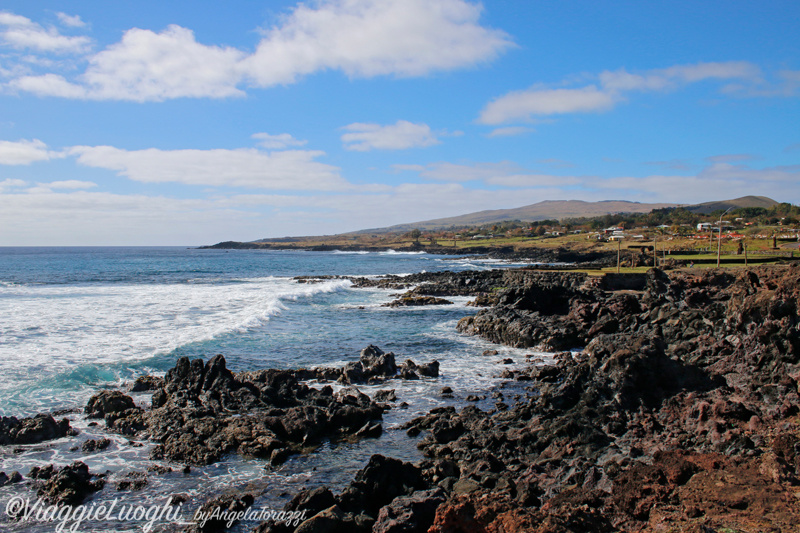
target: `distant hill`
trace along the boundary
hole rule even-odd
[[[448,228],[452,226],[474,226],[494,223],[511,220],[532,221],[556,219],[603,216],[607,214],[626,213],[647,213],[654,209],[669,207],[677,207],[679,204],[653,204],[614,200],[594,202],[589,202],[574,200],[567,201],[544,201],[534,204],[512,209],[488,210],[458,216],[398,225],[384,228],[363,230],[356,233],[400,233],[410,231],[414,229],[427,230],[434,230]]]
[[[768,208],[778,204],[778,202],[770,198],[761,196],[747,196],[730,200],[708,202],[684,207],[690,211],[701,214],[707,214],[720,210],[724,211],[730,208],[755,207]]]

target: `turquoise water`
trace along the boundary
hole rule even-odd
[[[456,320],[477,311],[465,305],[468,298],[454,298],[455,305],[396,309],[382,307],[397,291],[354,289],[348,280],[332,280],[314,284],[299,284],[290,278],[299,275],[375,275],[447,270],[484,269],[507,266],[496,262],[425,254],[199,250],[179,248],[0,248],[0,414],[18,416],[82,406],[99,388],[120,386],[144,373],[164,374],[182,356],[209,358],[218,353],[224,354],[232,370],[340,365],[358,358],[360,350],[371,343],[396,353],[398,360],[441,361],[440,378],[410,382],[392,381],[381,387],[361,387],[369,395],[379,388],[396,388],[399,402],[406,401],[409,409],[393,409],[384,416],[384,436],[351,444],[325,444],[315,453],[295,457],[278,469],[238,457],[186,474],[155,475],[146,489],[125,497],[140,504],[160,503],[166,493],[186,492],[191,507],[222,487],[265,483],[263,505],[282,507],[286,497],[306,485],[345,485],[374,452],[412,460],[420,459],[413,440],[398,428],[402,423],[439,405],[465,405],[465,395],[498,385],[497,375],[505,368],[498,360],[509,356],[522,365],[526,353],[457,334]],[[69,416],[81,435],[75,438],[13,450],[0,448],[0,471],[29,471],[30,467],[84,460],[94,472],[109,471],[111,481],[127,472],[147,470],[150,444],[132,448],[124,437],[109,435],[76,413]],[[115,442],[107,452],[86,455],[78,447],[83,440],[106,436]],[[113,487],[95,495],[97,501],[107,501],[116,495]],[[11,531],[49,531],[53,527],[31,528],[11,524]],[[453,399],[441,398],[439,390],[448,385],[457,392]],[[0,504],[18,488],[0,487]],[[97,531],[127,530],[107,523],[97,526]],[[487,348],[501,351],[493,358],[481,355]],[[481,407],[490,408],[495,400],[487,399]],[[134,397],[146,405],[147,394]]]

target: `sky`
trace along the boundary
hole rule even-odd
[[[746,1],[470,0],[248,0],[210,1],[4,0],[0,4],[0,246],[197,245],[275,237],[330,234],[531,204],[546,200],[614,200],[688,204],[754,195],[800,204],[800,4],[795,0]]]

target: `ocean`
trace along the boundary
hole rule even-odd
[[[232,371],[341,365],[358,359],[359,351],[371,343],[396,354],[398,360],[440,361],[440,378],[361,387],[369,395],[379,388],[396,388],[399,402],[408,402],[408,409],[393,409],[384,416],[384,436],[355,443],[325,443],[313,453],[294,457],[279,467],[269,467],[265,462],[233,456],[220,463],[184,474],[174,465],[175,472],[151,476],[145,489],[123,493],[127,503],[161,504],[168,494],[187,495],[185,518],[208,496],[226,488],[256,484],[263,493],[259,507],[280,509],[288,496],[307,486],[343,487],[374,452],[413,461],[421,459],[414,440],[398,428],[402,423],[441,405],[465,406],[465,395],[497,387],[501,370],[521,366],[528,351],[517,350],[456,333],[456,321],[477,311],[466,305],[468,298],[455,298],[450,306],[386,308],[397,291],[353,288],[348,280],[329,280],[313,284],[296,283],[291,277],[302,275],[348,275],[369,276],[439,271],[483,270],[515,265],[490,260],[403,252],[332,252],[189,249],[176,247],[104,248],[0,248],[0,415],[18,417],[85,406],[89,397],[100,389],[121,387],[143,373],[162,375],[182,356],[207,359],[221,353]],[[76,412],[68,415],[79,436],[32,446],[0,447],[0,471],[26,473],[34,466],[85,461],[93,472],[108,472],[109,482],[154,464],[148,457],[151,444],[107,433]],[[83,440],[110,437],[113,445],[106,451],[87,454],[79,450]],[[134,524],[83,524],[81,531],[141,531]],[[52,531],[52,525],[0,522],[9,531]],[[109,487],[92,497],[100,503],[122,495]],[[9,486],[0,488],[0,505],[24,488]],[[442,398],[438,391],[449,385],[456,393],[453,399]],[[488,398],[479,407],[491,408],[495,400]],[[499,352],[495,357],[481,355],[490,348]],[[499,364],[503,358],[513,358],[513,366]],[[256,524],[242,524],[239,529],[244,532]],[[147,402],[147,395],[133,396],[138,401]]]

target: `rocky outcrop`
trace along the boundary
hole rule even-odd
[[[439,409],[408,424],[410,434],[423,433],[420,445],[429,460],[422,466],[427,479],[450,492],[448,501],[438,507],[432,531],[639,531],[656,524],[661,528],[688,531],[724,528],[754,530],[791,527],[800,514],[790,502],[798,480],[800,340],[800,269],[796,266],[702,273],[649,271],[643,292],[607,293],[591,283],[573,285],[566,279],[561,283],[569,301],[551,303],[542,294],[552,286],[510,288],[501,295],[497,307],[481,313],[463,329],[515,345],[545,344],[551,338],[587,343],[582,353],[561,353],[556,366],[534,369],[525,377],[535,384],[528,396],[506,410],[489,413],[470,407],[461,410]]]
[[[29,474],[28,477],[34,480],[38,495],[49,503],[57,505],[69,505],[73,506],[81,504],[89,495],[103,488],[104,484],[103,479],[90,473],[87,465],[81,462],[76,462],[70,465],[58,468],[51,464],[44,467],[34,467]]]
[[[300,509],[299,501],[317,501],[312,518],[293,531],[365,531],[490,532],[648,531],[793,530],[800,516],[795,503],[800,474],[800,267],[743,270],[667,273],[655,269],[634,280],[592,278],[581,274],[515,273],[503,278],[504,288],[493,292],[495,305],[460,323],[462,330],[515,346],[585,347],[580,351],[558,353],[555,364],[508,373],[532,385],[510,405],[498,403],[495,410],[437,408],[405,425],[409,436],[421,436],[419,446],[426,457],[404,490],[389,492],[393,500],[371,501],[366,493],[381,493],[387,489],[364,482],[364,472],[338,497],[322,488],[289,504]],[[373,469],[385,461],[370,461]]]
[[[420,306],[443,305],[452,305],[453,302],[445,299],[432,296],[417,296],[409,294],[382,305],[386,307],[399,307]]]
[[[38,414],[33,417],[20,419],[13,417],[0,417],[0,445],[17,444],[15,445],[33,444],[77,434],[77,430],[72,429],[68,419],[57,421],[50,414]]]
[[[164,385],[153,394],[151,410],[146,411],[135,406],[131,398],[121,393],[104,391],[91,398],[86,410],[94,416],[103,416],[109,429],[125,434],[136,434],[159,442],[152,452],[152,457],[188,464],[203,465],[218,461],[225,453],[236,452],[247,456],[267,458],[274,463],[282,462],[287,456],[328,438],[376,436],[380,434],[380,420],[384,407],[355,389],[347,388],[335,393],[329,385],[316,390],[300,382],[297,371],[266,370],[235,375],[227,369],[224,357],[219,354],[207,362],[182,358],[165,376]],[[358,363],[360,376],[371,376],[397,372],[393,358],[375,348],[367,349]]]

